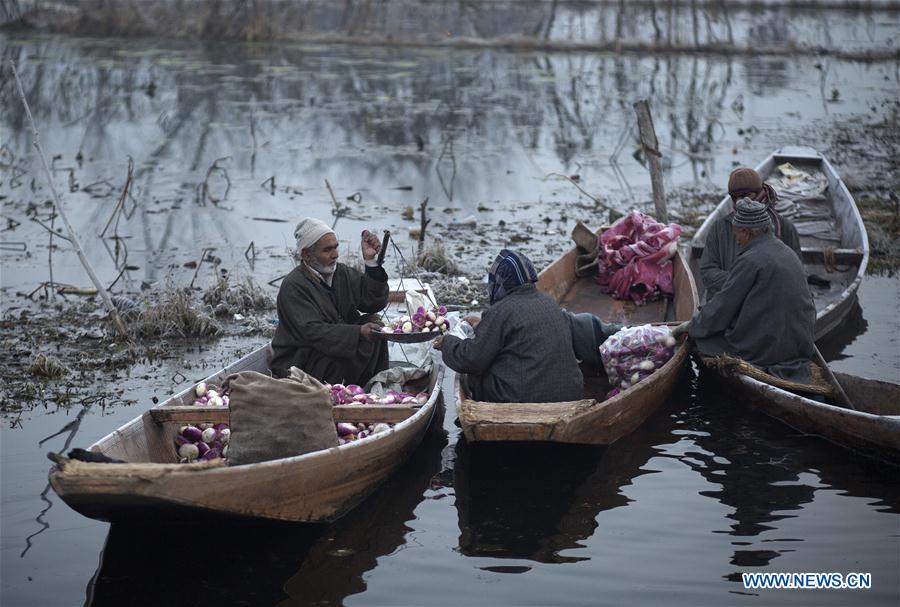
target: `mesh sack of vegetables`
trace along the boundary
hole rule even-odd
[[[674,356],[676,341],[672,336],[669,327],[649,325],[623,328],[605,340],[599,349],[602,362],[612,388],[606,398],[610,398],[634,385],[653,373]]]
[[[289,377],[276,379],[257,372],[245,371],[229,376],[226,385],[230,392],[230,425],[231,433],[228,456],[230,465],[240,465],[283,458],[332,447],[338,444],[332,409],[332,402],[329,390],[315,379],[296,367],[291,367]]]

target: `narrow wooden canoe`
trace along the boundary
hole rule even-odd
[[[583,400],[554,403],[491,403],[471,400],[458,375],[456,379],[457,414],[466,439],[470,441],[544,441],[564,443],[603,445],[611,443],[636,429],[669,395],[688,357],[688,350],[681,344],[672,359],[650,376],[610,399],[602,400],[609,387],[601,370],[585,371],[585,394]],[[617,300],[601,292],[593,277],[578,278],[575,274],[577,248],[573,248],[539,273],[538,288],[552,296],[564,308],[574,313],[591,312],[603,321],[631,325],[689,320],[695,311],[698,297],[695,282],[680,251],[673,259],[674,298],[637,306],[629,301]]]
[[[221,460],[178,465],[172,441],[180,426],[186,423],[228,422],[228,408],[191,406],[193,386],[139,416],[92,445],[89,450],[129,462],[125,464],[90,463],[62,458],[50,475],[51,486],[69,506],[88,517],[115,522],[168,519],[181,520],[219,515],[301,522],[328,522],[341,516],[367,496],[406,459],[425,435],[438,404],[444,367],[435,366],[429,379],[430,399],[422,406],[337,405],[334,409],[335,421],[388,421],[396,424],[391,430],[340,446],[283,459],[237,466],[225,466]],[[267,347],[263,347],[206,379],[218,384],[235,372],[250,370],[264,372],[267,366]]]
[[[900,384],[864,378],[836,372],[834,375],[856,409],[815,401],[743,375],[719,377],[736,399],[757,408],[768,415],[806,434],[817,435],[843,447],[865,455],[900,465]]]
[[[869,257],[869,245],[866,230],[855,201],[831,164],[820,153],[809,147],[785,147],[771,154],[756,169],[765,180],[776,174],[778,165],[789,163],[798,169],[823,175],[827,181],[827,188],[821,200],[810,200],[816,212],[830,212],[830,217],[822,217],[817,221],[834,222],[833,241],[801,234],[803,260],[808,272],[830,280],[831,287],[811,287],[817,310],[815,341],[825,338],[839,327],[856,301],[856,294],[865,272]],[[732,212],[731,198],[726,194],[715,210],[707,217],[692,239],[691,267],[702,295],[704,290],[699,273],[699,260],[703,252],[706,238],[714,222]],[[780,198],[792,199],[791,193],[779,191]]]

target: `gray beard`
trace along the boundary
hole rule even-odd
[[[332,275],[336,271],[337,261],[328,266],[322,265],[316,261],[308,262],[311,268],[323,275]]]
[[[332,285],[333,277],[336,270],[337,262],[334,263],[328,266],[324,266],[316,261],[308,261],[310,262],[305,262],[309,267],[320,275],[325,284],[331,287]]]

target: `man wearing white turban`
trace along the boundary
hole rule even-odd
[[[387,273],[377,264],[376,257],[380,249],[380,243],[375,235],[366,230],[362,232],[361,249],[365,265],[363,273],[338,262],[338,240],[333,230],[317,219],[307,217],[299,223],[294,232],[300,264],[283,280],[277,299],[278,324],[272,343],[274,354],[271,364],[273,375],[283,377],[288,375],[290,367],[296,366],[324,382],[365,384],[375,373],[387,368],[387,342],[374,342],[372,333],[380,330],[380,325],[361,313],[376,313],[386,306],[388,298]]]

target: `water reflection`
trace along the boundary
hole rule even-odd
[[[671,441],[674,425],[670,410],[674,403],[667,403],[633,433],[606,447],[548,444],[507,444],[471,443],[461,438],[456,446],[457,460],[452,474],[459,520],[459,550],[467,556],[490,557],[504,559],[525,559],[541,563],[571,563],[590,559],[586,556],[566,555],[567,550],[583,547],[598,527],[598,514],[631,503],[624,490],[639,477],[652,472],[645,464],[661,450],[654,446]]]
[[[590,496],[578,494],[581,487],[599,490],[592,475],[599,467],[603,449],[520,444],[508,445],[474,445],[465,440],[457,442],[457,457],[453,480],[460,528],[459,548],[463,555],[533,560],[544,563],[568,563],[586,559],[562,554],[565,550],[582,546],[579,542],[589,537],[596,527],[595,515],[602,509],[623,505],[627,500],[613,490],[606,505],[602,500],[590,501]]]
[[[785,552],[794,552],[807,537],[781,537],[766,539],[759,537],[787,526],[787,519],[798,518],[823,488],[835,488],[847,495],[878,496],[878,509],[887,512],[900,512],[900,486],[884,483],[884,474],[891,470],[890,466],[870,461],[815,437],[807,437],[731,398],[727,388],[710,372],[701,372],[697,382],[695,403],[681,415],[680,424],[691,436],[695,446],[679,457],[680,461],[698,473],[714,488],[699,493],[733,508],[727,517],[731,522],[727,530],[717,531],[733,537],[732,544],[735,548],[730,563],[739,570],[727,577],[730,581],[741,582],[740,571],[768,566]]]
[[[274,604],[284,598],[283,581],[297,569],[322,531],[312,526],[282,525],[220,525],[205,526],[111,526],[101,557],[100,567],[88,586],[86,605],[90,607],[128,605],[154,607],[161,605],[229,605],[254,607]]]
[[[99,568],[88,587],[87,606],[96,607],[107,605],[128,605],[139,606],[216,604],[257,606],[264,605],[341,605],[348,596],[365,591],[364,574],[375,567],[379,558],[403,547],[415,506],[429,495],[432,479],[441,470],[441,451],[448,441],[438,418],[417,451],[376,493],[334,524],[327,526],[260,523],[219,523],[200,526],[111,526]]]
[[[283,585],[288,598],[278,603],[279,607],[315,605],[341,605],[345,597],[366,591],[366,584],[362,575],[376,567],[379,558],[403,549],[411,528],[406,524],[415,518],[414,511],[417,505],[425,499],[443,499],[446,495],[434,478],[441,470],[441,452],[447,443],[446,433],[440,429],[441,420],[437,419],[423,444],[402,469],[395,473],[373,498],[362,504],[327,531],[312,548],[301,566]]]
[[[731,60],[692,59],[690,68],[675,60],[648,67],[640,57],[578,54],[552,55],[501,55],[461,52],[450,56],[423,51],[412,55],[386,49],[329,49],[295,47],[195,46],[180,44],[164,50],[140,42],[120,50],[98,41],[69,42],[42,38],[28,44],[9,44],[3,49],[2,75],[8,76],[10,59],[18,64],[38,123],[78,134],[66,143],[89,159],[119,159],[130,153],[138,163],[138,178],[165,156],[182,158],[181,169],[204,170],[215,156],[231,155],[243,170],[255,154],[276,161],[261,146],[309,163],[304,171],[319,175],[338,159],[364,164],[388,181],[412,170],[425,179],[436,179],[435,166],[450,136],[455,136],[457,151],[483,152],[485,140],[489,145],[484,172],[512,168],[495,154],[517,139],[523,150],[537,150],[548,138],[561,164],[568,168],[577,155],[612,141],[631,116],[630,98],[665,90],[659,116],[696,114],[678,128],[681,137],[695,138],[716,116],[731,84]],[[23,112],[15,89],[4,76],[0,94],[15,151],[22,156],[28,149]],[[383,146],[400,155],[389,160],[369,153]],[[282,161],[271,166],[277,169],[296,164]],[[66,54],[65,63],[53,59]],[[769,84],[770,93],[781,87]]]
[[[323,0],[310,0],[301,8],[269,0],[250,3],[235,2],[228,10],[218,11],[143,3],[134,7],[132,18],[123,21],[117,11],[103,6],[86,8],[87,17],[78,12],[78,2],[64,11],[51,11],[37,20],[59,30],[94,35],[171,35],[172,24],[177,22],[183,36],[195,31],[210,39],[254,40],[267,39],[293,39],[325,35],[343,37],[358,42],[368,40],[433,40],[458,41],[475,40],[552,44],[565,48],[575,43],[612,47],[622,45],[698,48],[728,45],[742,48],[754,42],[770,44],[792,41],[799,48],[857,48],[861,45],[890,45],[892,22],[878,17],[890,12],[890,3],[852,3],[848,10],[841,10],[841,3],[822,3],[798,9],[789,1],[768,7],[758,1],[734,5],[718,0],[564,2],[540,0],[512,0],[483,3],[464,1],[434,4],[411,0],[396,0],[390,3],[365,1],[337,4]],[[25,14],[40,2],[9,0],[0,5],[0,24]]]
[[[150,41],[83,40],[3,34],[0,92],[5,146],[15,178],[1,179],[0,192],[15,204],[5,211],[21,223],[14,236],[43,248],[47,235],[28,219],[28,211],[46,223],[49,208],[26,209],[28,201],[46,196],[38,171],[8,62],[16,61],[48,155],[60,155],[53,167],[58,181],[73,177],[66,197],[74,227],[84,235],[86,254],[108,283],[123,269],[105,250],[110,243],[87,238],[107,222],[131,158],[134,162],[128,217],[118,223],[118,244],[127,244],[133,281],[158,282],[206,246],[243,252],[251,241],[273,253],[283,251],[290,232],[264,219],[295,217],[299,211],[327,215],[332,205],[323,183],[328,178],[341,201],[355,191],[362,197],[347,202],[354,218],[397,231],[402,209],[429,197],[435,213],[434,234],[447,233],[449,223],[476,213],[480,225],[498,222],[496,211],[515,210],[515,220],[528,224],[545,214],[569,218],[569,205],[584,200],[575,187],[545,176],[555,172],[579,176],[581,187],[622,210],[636,203],[632,189],[648,180],[638,149],[631,102],[642,96],[651,99],[668,181],[723,180],[731,166],[713,160],[724,149],[746,149],[740,100],[762,81],[767,108],[793,107],[805,89],[822,86],[824,76],[805,60],[696,56],[642,57],[637,55],[572,53],[559,54],[313,46],[168,43],[163,49]],[[232,184],[223,202],[201,206],[197,193],[217,158]],[[33,280],[35,268],[12,263],[4,281],[11,285]],[[866,73],[837,62],[828,73],[854,83]],[[209,186],[223,193],[223,172],[213,172]],[[66,268],[58,268],[60,282],[76,282]],[[750,161],[771,151],[762,142]],[[812,114],[793,119],[801,126],[817,118]]]
[[[839,360],[847,356],[841,354],[844,349],[867,331],[869,324],[863,314],[862,307],[857,299],[848,311],[841,325],[834,330],[816,344],[825,360],[830,361]]]

